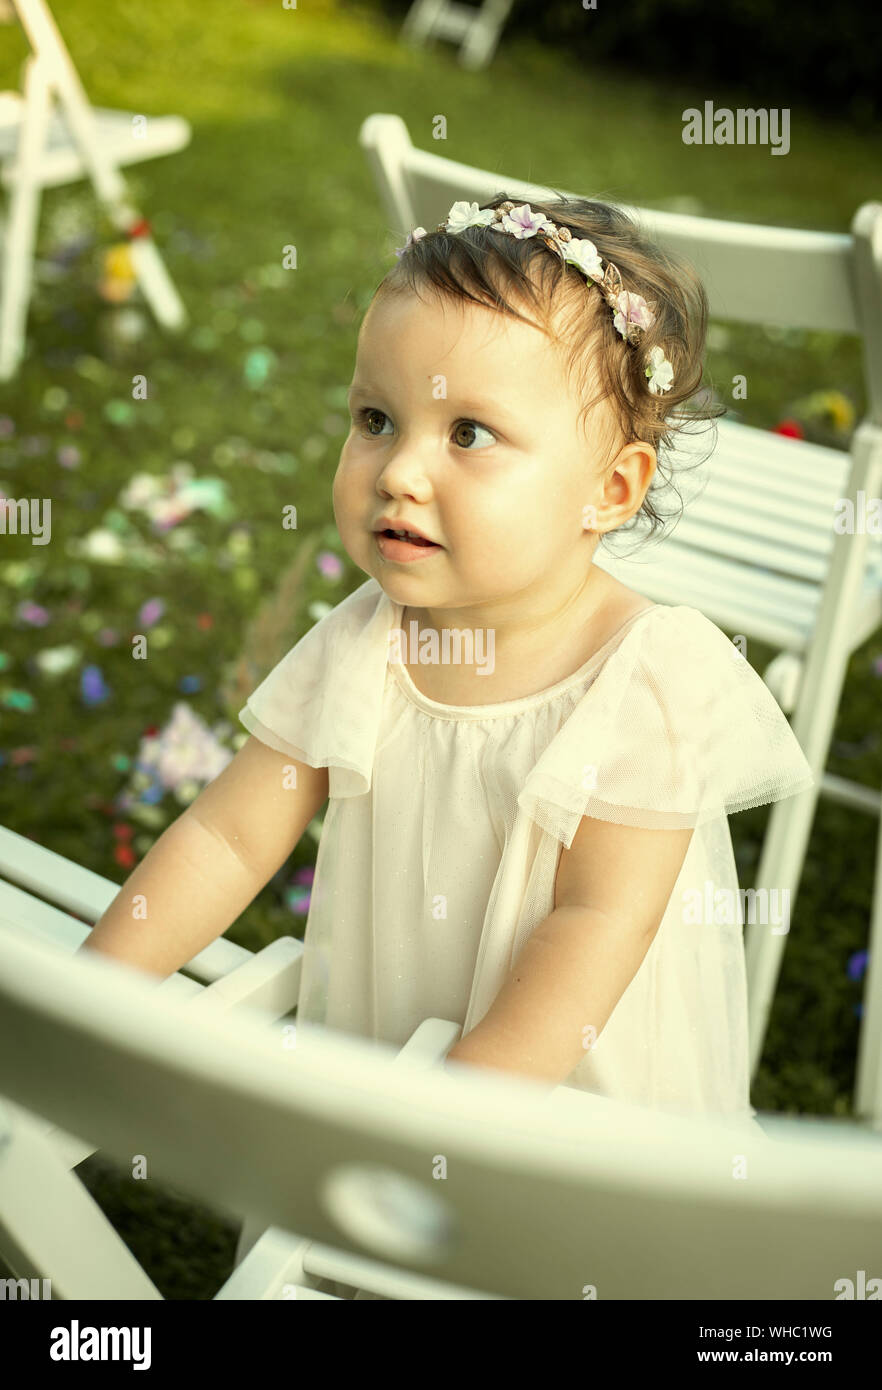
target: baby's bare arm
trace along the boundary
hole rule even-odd
[[[328,798],[328,769],[315,769],[271,749],[252,736],[224,770],[156,841],[92,930],[80,949],[97,951],[165,979],[227,930],[292,852],[305,829]]]

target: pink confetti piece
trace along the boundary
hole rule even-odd
[[[50,613],[44,608],[32,602],[24,601],[19,606],[17,612],[18,618],[27,625],[42,627],[47,625],[50,621]]]
[[[139,611],[138,618],[139,625],[149,628],[159,621],[166,611],[165,604],[161,598],[154,598],[145,602]]]

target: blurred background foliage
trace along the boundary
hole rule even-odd
[[[821,113],[843,117],[855,126],[870,127],[882,114],[882,58],[877,15],[863,0],[844,0],[834,8],[809,0],[713,0],[630,0],[625,4],[601,0],[516,0],[505,30],[510,39],[527,38],[564,53],[576,61],[620,70],[624,82],[637,75],[655,80],[686,77],[710,97],[709,83],[742,82],[757,94],[753,105],[779,107],[808,106]],[[375,0],[384,13],[396,21],[406,15],[410,0]]]

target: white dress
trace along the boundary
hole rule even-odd
[[[655,940],[599,1036],[563,1084],[570,1087],[677,1113],[719,1115],[750,1124],[744,912],[726,814],[806,790],[814,779],[787,720],[762,680],[718,627],[694,607],[655,605],[638,612],[580,669],[545,691],[498,704],[461,707],[437,703],[417,691],[391,640],[404,613],[371,578],[314,626],[256,688],[238,717],[255,738],[312,766],[329,768],[329,795],[305,935],[297,1031],[326,1026],[399,1047],[428,1016],[461,1022],[465,1036],[487,1013],[529,935],[552,912],[556,867],[584,815],[647,828],[696,828]]]

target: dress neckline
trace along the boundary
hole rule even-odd
[[[410,703],[439,718],[466,720],[482,720],[494,717],[516,715],[544,703],[548,703],[580,683],[595,664],[634,622],[647,613],[666,606],[651,602],[631,615],[583,665],[566,678],[541,691],[511,700],[481,705],[462,706],[443,703],[431,699],[416,687],[404,663],[390,657],[389,666],[398,685]],[[400,628],[405,605],[393,604],[393,620],[389,628]]]

